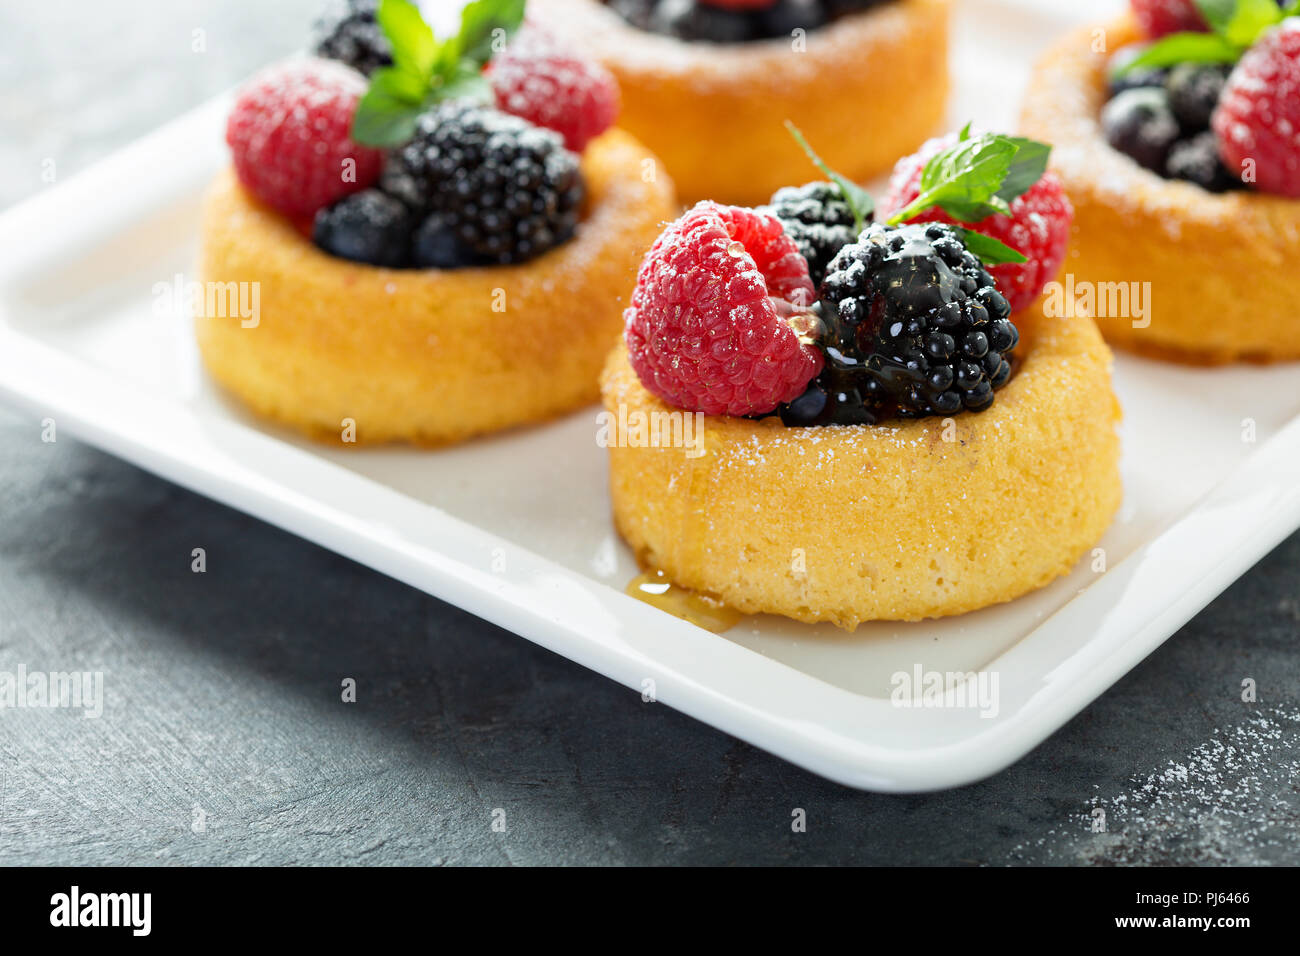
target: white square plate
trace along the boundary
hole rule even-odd
[[[544,427],[502,435],[442,451],[327,449],[261,425],[217,392],[201,371],[187,321],[154,315],[154,284],[192,277],[200,194],[227,158],[221,135],[227,100],[206,105],[85,173],[0,216],[0,396],[94,445],[449,601],[640,691],[652,680],[657,699],[817,773],[856,787],[908,792],[959,785],[993,773],[1020,757],[1100,694],[1300,524],[1300,366],[1202,371],[1119,358],[1115,378],[1127,415],[1124,427],[1126,500],[1103,542],[1109,571],[1097,574],[1087,562],[1064,580],[1014,603],[943,621],[868,625],[851,634],[770,617],[747,618],[722,637],[700,630],[622,594],[637,569],[609,520],[605,454],[596,444],[595,408]],[[1031,54],[1069,24],[1027,0],[967,2],[958,17],[954,126],[970,118],[991,128],[1012,128]],[[919,666],[928,672],[984,672],[998,679],[997,712],[972,707],[906,708],[890,705],[891,675]]]

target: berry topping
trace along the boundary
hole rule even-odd
[[[568,149],[580,153],[590,140],[612,126],[619,110],[619,90],[613,75],[602,66],[557,46],[555,41],[540,35],[531,27],[522,31],[513,43],[490,63],[488,71],[497,106],[504,111],[561,134]]]
[[[368,189],[344,198],[332,206],[317,213],[313,230],[313,241],[322,249],[338,257],[379,266],[400,267],[407,265],[410,251],[411,215],[403,203],[375,189]]]
[[[1298,61],[1300,22],[1287,19],[1300,8],[1295,0],[1195,0],[1194,32],[1171,32],[1152,42],[1123,48],[1111,60],[1109,74],[1112,97],[1102,112],[1102,126],[1110,144],[1150,170],[1170,178],[1187,180],[1211,191],[1241,188],[1257,174],[1260,188],[1286,194],[1285,180],[1296,175],[1300,143],[1295,127],[1300,108],[1294,108],[1300,88]],[[1218,139],[1219,159],[1210,158],[1205,134],[1213,127]]]
[[[576,155],[564,149],[559,134],[533,126],[520,118],[464,101],[448,101],[419,119],[413,139],[390,156],[379,183],[384,191],[403,200],[421,217],[437,213],[468,253],[489,263],[508,264],[530,259],[569,239],[575,231],[585,190]]]
[[[823,365],[820,351],[802,341],[794,326],[809,328],[814,292],[805,261],[776,218],[761,212],[702,201],[664,231],[644,258],[625,318],[625,337],[632,366],[647,389],[679,408],[711,414],[762,415],[799,396]]]
[[[1159,38],[1171,33],[1204,31],[1209,29],[1194,0],[1130,0],[1134,16],[1145,34],[1152,39]]]
[[[790,37],[794,29],[813,30],[826,24],[833,16],[827,5],[819,0],[778,0],[773,5],[759,12],[758,17],[760,37]]]
[[[325,59],[288,61],[260,73],[239,91],[227,122],[226,136],[239,180],[259,199],[289,216],[306,217],[346,195],[365,189],[377,179],[384,160],[381,151],[354,143],[348,132],[359,100],[365,89],[364,79],[353,70]]]
[[[485,264],[485,260],[471,252],[461,241],[454,227],[439,212],[426,217],[416,230],[412,239],[411,257],[413,265],[420,268],[432,268],[449,269]]]
[[[1039,296],[1045,284],[1055,278],[1065,258],[1074,211],[1056,173],[1036,171],[1025,178],[1033,183],[1003,207],[1006,211],[948,209],[943,203],[906,217],[906,222],[940,222],[971,225],[986,237],[991,237],[1021,254],[1025,260],[994,265],[989,269],[1013,310],[1025,308]],[[950,152],[963,141],[955,134],[927,142],[917,153],[901,160],[895,167],[887,194],[880,202],[882,218],[896,217],[916,201],[921,192],[927,166],[942,153]],[[1046,151],[1041,154],[1042,164],[1046,162]]]
[[[760,38],[760,20],[749,11],[726,9],[707,5],[694,0],[659,0],[649,17],[648,27],[651,31],[684,40],[720,43],[740,43]]]
[[[703,5],[720,9],[738,11],[767,9],[775,4],[776,0],[697,0]]]
[[[1256,186],[1263,191],[1291,197],[1300,197],[1300,18],[1285,21],[1262,38],[1241,59],[1225,84],[1218,108],[1213,117],[1213,128],[1218,138],[1220,154],[1227,168],[1237,174],[1254,168]]]
[[[1173,68],[1169,73],[1165,83],[1171,107],[1183,130],[1188,133],[1197,133],[1209,128],[1211,117],[1219,101],[1221,93],[1230,71],[1230,67],[1220,64],[1183,63]]]
[[[1108,67],[1108,78],[1109,92],[1112,97],[1125,90],[1146,87],[1164,87],[1169,70],[1155,67],[1140,67],[1127,71],[1128,65],[1149,48],[1150,44],[1131,44],[1121,48],[1111,57]]]
[[[1170,151],[1166,172],[1169,177],[1194,183],[1211,192],[1224,192],[1241,184],[1223,164],[1219,156],[1217,140],[1213,132],[1206,130],[1188,139],[1177,142]]]
[[[1101,123],[1105,137],[1112,147],[1126,154],[1140,165],[1159,174],[1164,173],[1169,151],[1180,134],[1180,127],[1165,89],[1146,87],[1124,91],[1108,102],[1102,110]]]
[[[807,262],[813,285],[819,285],[831,260],[842,246],[854,241],[859,231],[855,226],[855,215],[838,188],[833,182],[821,181],[798,187],[784,187],[772,196],[768,209],[782,224],[787,235],[792,239]]]
[[[995,390],[1007,382],[1011,374],[1009,355],[1020,338],[1010,318],[1011,308],[987,270],[964,244],[961,230],[943,223],[894,226],[877,223],[868,226],[857,242],[845,246],[834,259],[821,289],[822,318],[828,326],[825,367],[811,387],[782,411],[787,425],[868,424],[893,416],[912,418],[983,410],[992,404]]]
[[[814,30],[839,17],[859,13],[881,4],[885,0],[607,0],[609,7],[634,27],[684,40],[720,43],[737,43],[768,38],[789,37],[793,29]]]
[[[340,61],[366,75],[393,63],[391,46],[376,21],[376,16],[379,0],[333,0],[314,24],[312,48],[317,56]]]

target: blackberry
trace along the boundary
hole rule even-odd
[[[1162,88],[1144,88],[1123,91],[1108,102],[1101,112],[1101,124],[1107,140],[1112,147],[1126,154],[1147,169],[1163,174],[1169,151],[1180,134],[1180,128],[1171,106],[1167,92]]]
[[[402,200],[423,217],[436,213],[468,252],[486,263],[507,264],[528,260],[573,237],[585,191],[577,156],[565,149],[559,135],[497,110],[463,101],[449,101],[421,117],[412,140],[389,155],[379,185],[384,191]]]
[[[769,205],[771,211],[780,221],[807,261],[814,286],[820,285],[828,266],[840,248],[854,241],[857,236],[853,214],[836,186],[831,182],[819,181],[799,187],[786,187],[779,190],[772,196]]]
[[[316,245],[333,255],[353,261],[396,268],[409,263],[412,222],[410,213],[404,204],[376,189],[367,189],[347,196],[317,213],[313,228],[313,240]]]
[[[1112,97],[1126,90],[1147,87],[1163,87],[1169,72],[1165,69],[1152,67],[1139,68],[1121,76],[1116,76],[1114,71],[1121,69],[1148,48],[1150,44],[1141,43],[1125,46],[1117,51],[1110,60],[1108,86]]]
[[[1240,185],[1240,181],[1225,167],[1220,157],[1217,138],[1212,131],[1206,130],[1189,139],[1180,141],[1171,149],[1167,163],[1167,175],[1172,178],[1190,181],[1211,192],[1223,192]]]
[[[316,55],[340,61],[367,75],[382,67],[393,63],[391,47],[375,19],[379,0],[333,0],[314,24],[311,47]]]
[[[820,291],[820,306],[828,331],[824,346],[826,366],[809,391],[781,410],[787,424],[870,423],[889,417],[915,418],[987,409],[994,401],[994,390],[1007,383],[1012,371],[1008,356],[1019,340],[1007,300],[998,292],[995,281],[949,224],[925,223],[895,227],[874,223],[835,256]]]
[[[1185,133],[1190,134],[1209,129],[1211,117],[1217,105],[1231,68],[1225,65],[1213,64],[1184,63],[1172,68],[1164,84],[1173,110]]]

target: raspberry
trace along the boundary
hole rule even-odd
[[[1045,284],[1056,277],[1065,258],[1073,216],[1073,208],[1057,175],[1049,171],[1026,192],[1010,203],[1011,216],[995,215],[969,226],[995,238],[1028,257],[1026,263],[998,265],[989,270],[1014,311],[1026,307],[1038,297]],[[956,142],[956,135],[927,142],[917,153],[898,161],[887,192],[880,204],[880,219],[887,219],[918,197],[922,171],[929,158]],[[912,218],[911,222],[955,222],[937,206]]]
[[[765,414],[800,395],[822,366],[821,352],[812,345],[802,343],[790,323],[793,316],[811,305],[815,296],[805,261],[777,219],[764,213],[705,201],[696,205],[660,235],[642,262],[629,308],[625,312],[625,337],[632,365],[645,387],[666,401],[685,410],[742,416]]]
[[[253,78],[237,95],[225,131],[238,178],[259,200],[292,217],[307,217],[344,196],[367,188],[378,178],[383,162],[382,151],[354,144],[349,135],[351,120],[366,84],[360,73],[327,60],[298,60],[271,67]]]
[[[619,110],[619,89],[613,75],[602,66],[560,46],[530,26],[501,54],[490,63],[488,70],[497,106],[504,111],[561,134],[569,151],[581,152],[590,140],[612,126]]]
[[[1176,32],[1204,32],[1209,28],[1192,0],[1130,0],[1133,13],[1143,31],[1149,38],[1154,39]]]
[[[1300,19],[1289,19],[1266,35],[1244,55],[1228,79],[1212,121],[1222,159],[1229,170],[1238,177],[1247,167],[1246,160],[1253,160],[1257,187],[1263,191],[1290,197],[1300,197]]]

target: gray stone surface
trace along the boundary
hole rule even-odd
[[[1025,760],[989,781],[952,792],[900,798],[854,792],[820,780],[447,605],[66,438],[43,444],[37,421],[0,410],[0,670],[103,670],[108,704],[98,721],[55,709],[0,711],[0,863],[373,863],[380,864],[731,863],[1300,862],[1300,662],[1300,536],[1285,543],[1142,665]],[[41,189],[41,162],[51,157],[63,177],[221,89],[297,44],[315,2],[56,2],[0,7],[0,205]],[[339,702],[342,677],[358,680],[358,703]],[[207,548],[208,573],[190,573],[190,551]],[[1242,678],[1258,681],[1259,703],[1240,701]],[[207,53],[190,53],[191,30],[206,29]],[[807,833],[791,832],[792,809],[807,811]],[[1107,833],[1089,832],[1094,808],[1106,812]],[[504,810],[505,833],[491,828],[495,809]],[[198,809],[207,821],[203,833],[191,828]]]

